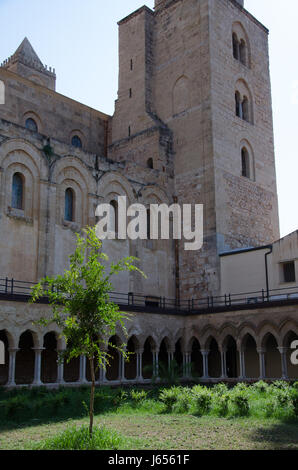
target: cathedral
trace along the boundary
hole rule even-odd
[[[119,85],[114,114],[109,116],[56,92],[56,73],[54,68],[44,65],[26,37],[11,57],[4,60],[0,67],[0,89],[5,93],[0,105],[0,340],[4,350],[4,359],[0,365],[0,386],[78,386],[90,382],[90,371],[85,356],[63,364],[57,362],[58,353],[67,347],[55,324],[44,329],[33,323],[51,310],[47,303],[29,304],[30,289],[39,279],[63,273],[76,242],[75,234],[97,223],[96,208],[103,202],[112,206],[113,227],[117,227],[118,197],[125,196],[129,204],[139,203],[147,208],[152,204],[202,204],[204,208],[203,247],[197,251],[186,251],[181,240],[134,239],[103,240],[103,250],[112,262],[126,256],[137,256],[146,279],[135,273],[121,273],[115,280],[111,298],[132,316],[126,325],[128,337],[119,329],[110,342],[116,345],[126,342],[128,351],[134,353],[128,363],[114,348],[110,352],[113,358],[109,369],[97,371],[97,385],[150,384],[152,374],[175,360],[180,368],[182,381],[198,380],[206,383],[285,379],[298,379],[298,366],[291,362],[292,344],[298,337],[298,231],[280,239],[276,178],[267,28],[246,10],[243,0],[155,0],[154,11],[144,6],[119,22]]]

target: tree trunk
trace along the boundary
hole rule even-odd
[[[94,402],[95,384],[95,380],[94,361],[94,357],[90,357],[92,358],[89,358],[90,363],[91,377],[91,384],[90,403],[90,410],[89,414],[90,418],[89,433],[92,438],[93,429],[94,411]]]

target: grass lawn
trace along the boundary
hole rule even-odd
[[[281,382],[269,385],[260,382],[250,387],[240,384],[231,390],[222,384],[209,389],[201,386],[190,388],[174,387],[170,389],[154,388],[148,391],[101,388],[96,391],[95,400],[95,426],[103,426],[118,433],[121,439],[117,441],[117,449],[147,450],[298,450],[298,382],[292,386]],[[42,389],[11,391],[0,390],[0,450],[29,450],[69,429],[88,425],[88,403],[90,391],[85,386],[78,389],[62,389],[55,391],[49,391]]]
[[[190,450],[273,450],[277,449],[288,450],[298,450],[298,423],[285,423],[275,419],[268,419],[264,420],[249,418],[227,419],[208,416],[198,418],[191,415],[161,415],[137,414],[133,415],[125,414],[111,414],[95,417],[95,425],[105,424],[109,428],[116,430],[121,434],[127,437],[127,449]],[[40,424],[34,420],[31,424],[20,424],[5,430],[0,430],[0,449],[29,449],[38,441],[43,440],[62,432],[67,426],[88,424],[88,418],[63,421],[58,423]]]

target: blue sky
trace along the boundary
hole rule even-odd
[[[108,114],[112,114],[117,93],[118,67],[118,42],[117,21],[121,19],[144,4],[152,8],[155,1],[117,0],[110,2],[99,0],[0,0],[1,35],[0,48],[0,62],[14,52],[25,36],[28,37],[43,63],[56,68],[57,78],[57,91]],[[298,42],[297,28],[298,12],[298,0],[245,0],[245,5],[248,10],[270,29],[270,51],[277,175],[280,213],[281,236],[298,229],[298,211],[296,207],[298,200],[298,158],[295,139],[298,128],[298,62],[297,58]]]

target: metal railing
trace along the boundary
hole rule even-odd
[[[259,291],[234,294],[228,294],[220,296],[212,296],[195,299],[179,300],[162,297],[145,295],[131,292],[127,293],[110,292],[110,300],[121,306],[126,306],[131,309],[143,310],[148,310],[152,311],[157,310],[167,311],[179,313],[187,313],[207,311],[213,311],[219,309],[235,309],[236,307],[251,306],[256,306],[272,302],[279,302],[298,301],[298,286],[282,288],[267,291],[263,289]],[[8,278],[0,279],[0,295],[5,296],[8,298],[15,297],[30,297],[32,288],[36,283],[21,281]]]

